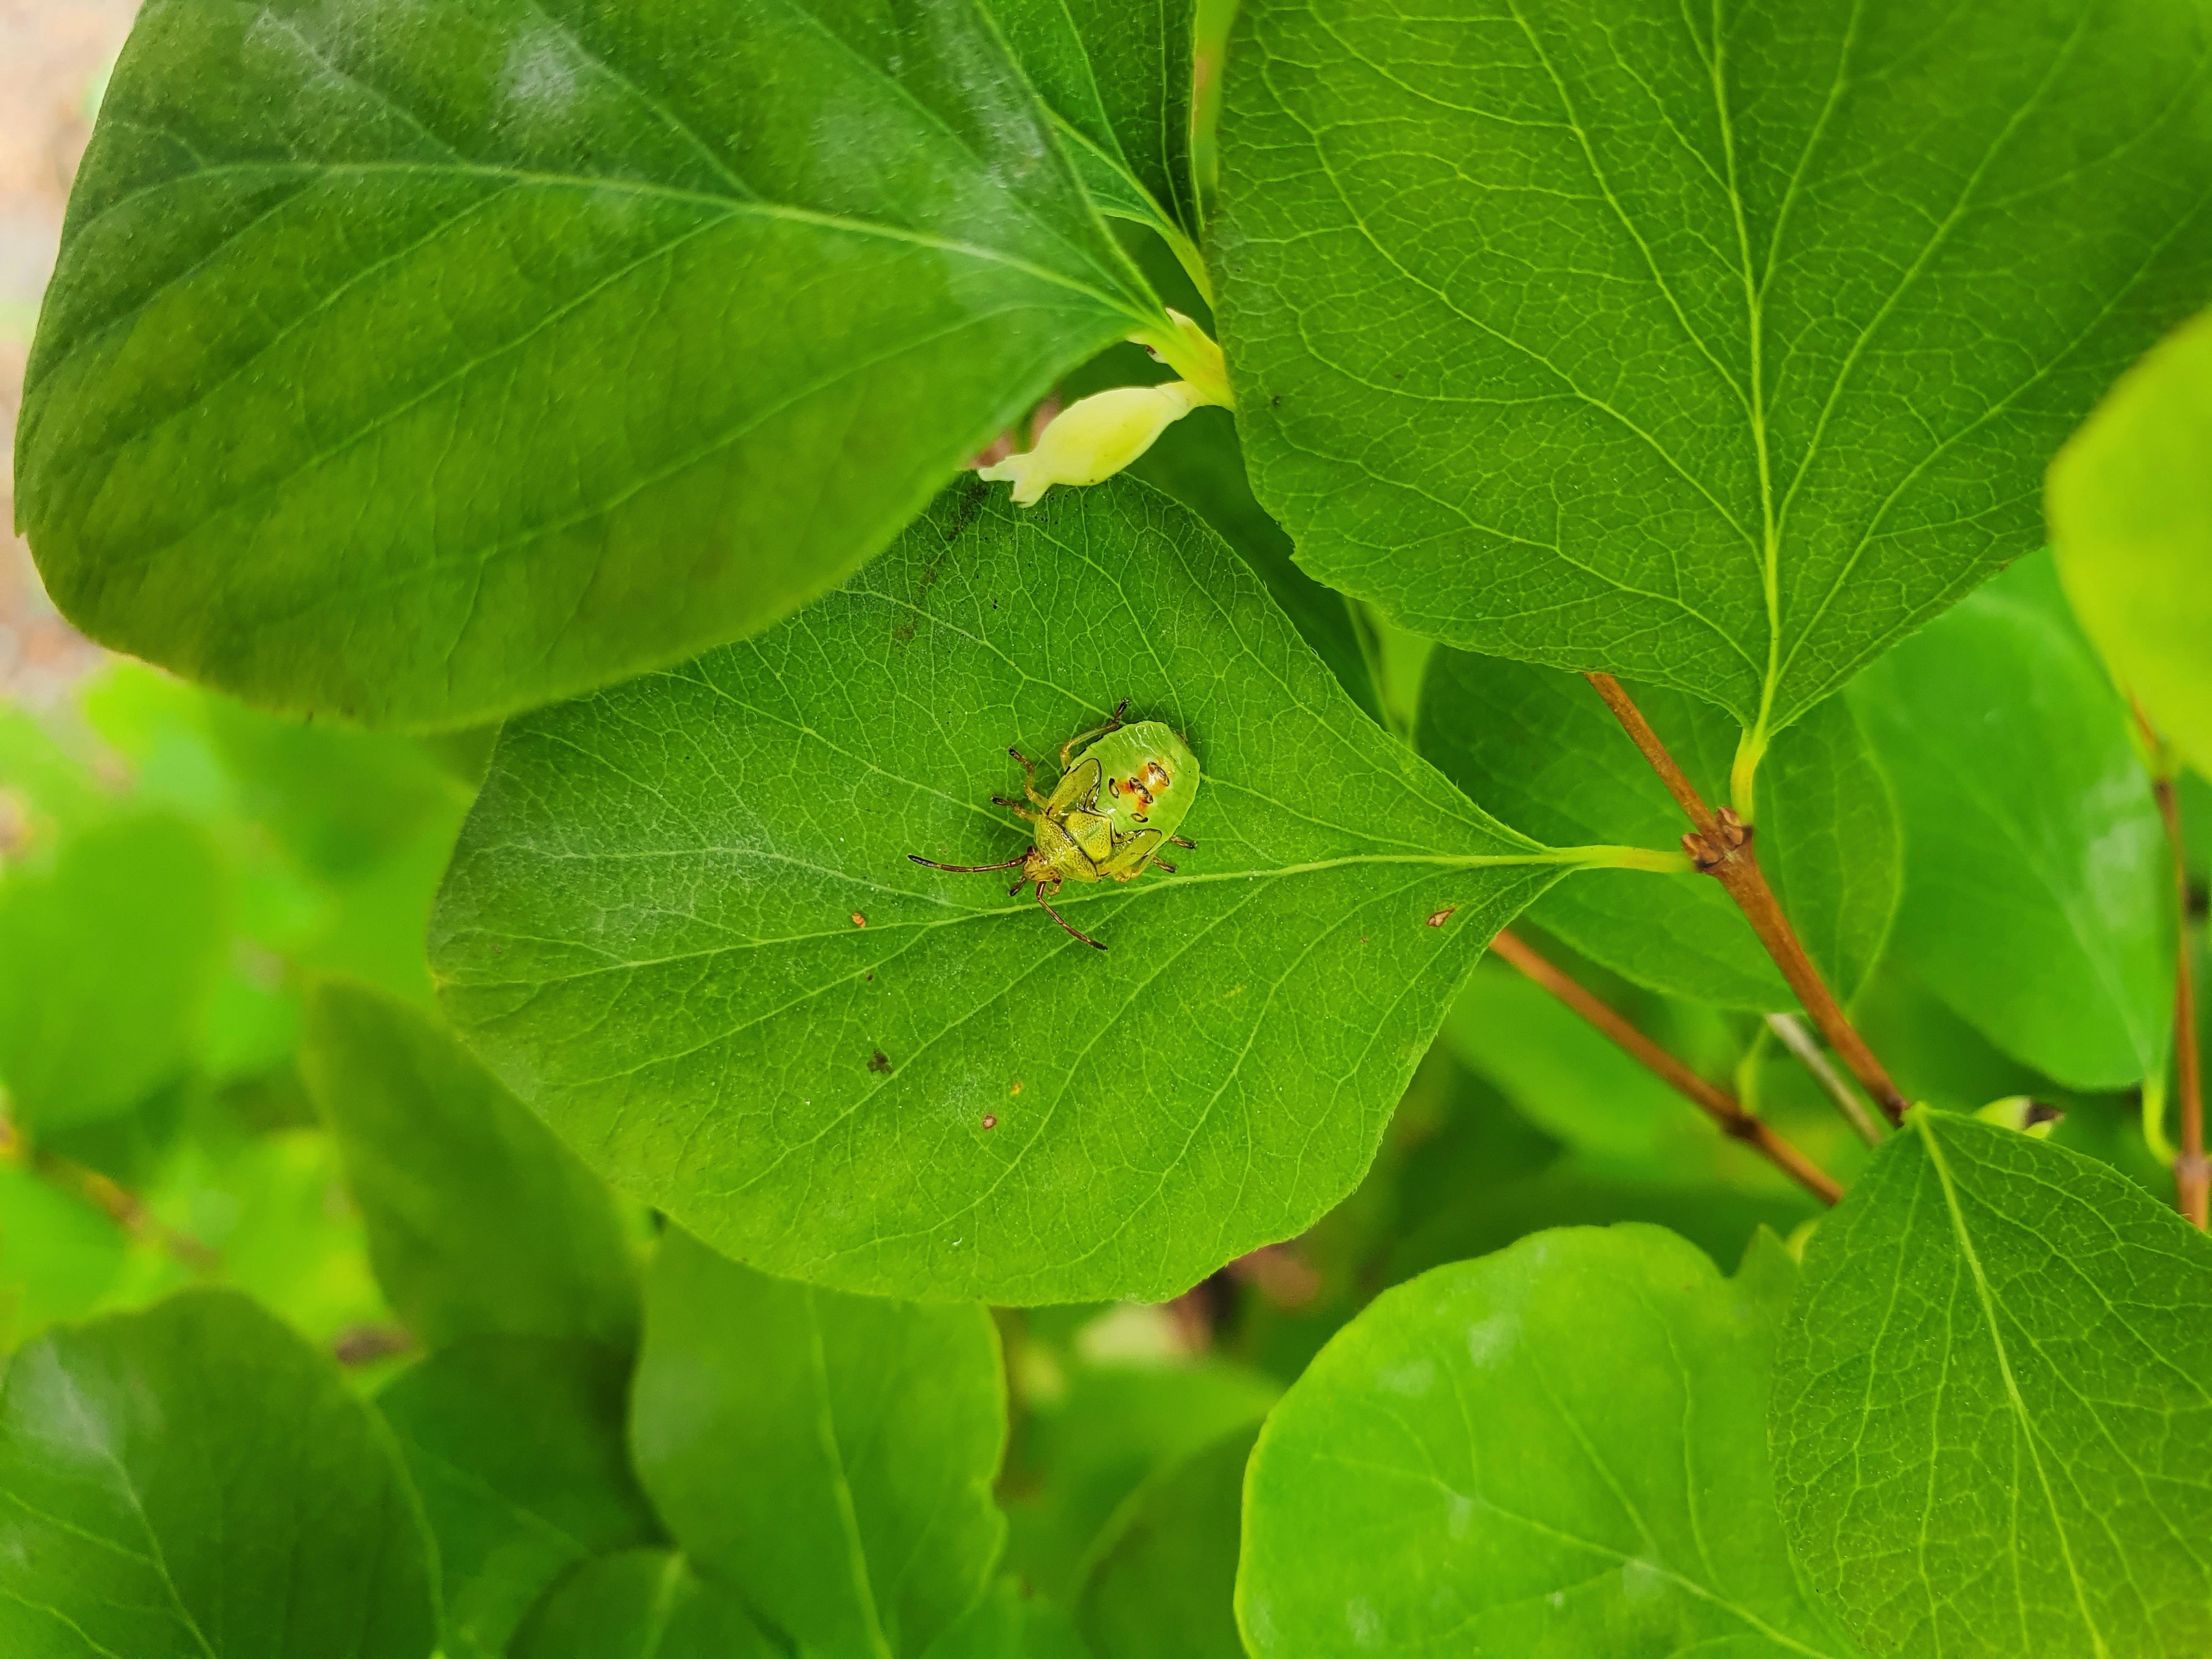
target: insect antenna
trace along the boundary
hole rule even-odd
[[[914,854],[908,855],[911,861],[936,870],[957,873],[978,873],[997,872],[1022,864],[1028,855],[1026,852],[1002,863],[975,866],[962,866],[936,862]]]
[[[1045,900],[1040,890],[1037,901],[1047,915],[1064,930],[1076,939],[1095,949],[1104,951],[1108,948],[1104,944],[1080,933],[1065,921]]]

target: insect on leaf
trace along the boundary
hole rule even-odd
[[[1455,990],[1493,932],[1566,870],[1618,850],[1552,851],[1499,826],[1359,712],[1234,555],[1184,510],[1139,484],[1119,481],[1018,512],[984,484],[957,486],[875,568],[769,635],[508,726],[441,897],[431,950],[447,1009],[472,1044],[597,1168],[728,1253],[771,1271],[876,1293],[1028,1302],[1172,1295],[1241,1252],[1299,1231],[1353,1186]],[[1008,743],[1046,762],[1122,701],[1185,736],[1205,770],[1169,873],[1065,887],[1054,908],[1108,951],[1084,950],[997,878],[923,870],[909,856],[978,867],[1022,858],[1030,827],[990,800],[1021,786]]]

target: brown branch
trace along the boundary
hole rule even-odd
[[[2168,839],[2176,901],[2177,951],[2173,1037],[2181,1142],[2174,1164],[2177,1208],[2196,1226],[2204,1231],[2212,1203],[2212,1164],[2208,1164],[2204,1149],[2201,1067],[2188,924],[2191,906],[2183,829],[2171,767],[2164,763],[2165,746],[2138,702],[2134,714],[2154,763],[2151,768],[2154,792]]]
[[[1711,1117],[1724,1133],[1754,1148],[1827,1205],[1838,1202],[1843,1190],[1832,1177],[1759,1118],[1747,1111],[1735,1097],[1700,1076],[1649,1038],[1618,1012],[1506,930],[1493,939],[1491,949],[1527,976],[1554,995],[1674,1089]]]
[[[1698,869],[1715,877],[1741,908],[1822,1036],[1894,1125],[1901,1123],[1907,1104],[1901,1092],[1844,1014],[1810,958],[1759,869],[1752,845],[1753,830],[1726,806],[1717,813],[1706,805],[1619,683],[1608,673],[1585,674],[1695,826],[1683,845]]]
[[[205,1275],[218,1272],[222,1264],[220,1255],[205,1243],[158,1220],[137,1195],[100,1172],[52,1152],[27,1146],[7,1120],[0,1118],[0,1156],[15,1158],[50,1183],[94,1205],[125,1231],[161,1246],[194,1272]]]

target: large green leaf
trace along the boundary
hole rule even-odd
[[[1158,1474],[1129,1499],[1099,1542],[1077,1604],[1077,1622],[1095,1659],[1244,1659],[1233,1607],[1245,1468],[1259,1431],[1255,1425],[1237,1431]]]
[[[1431,655],[1421,700],[1419,744],[1424,755],[1509,823],[1542,839],[1668,844],[1688,827],[1679,806],[1594,690],[1577,674],[1442,648]],[[1900,872],[1898,829],[1887,787],[1847,707],[1825,706],[1778,739],[1757,781],[1755,851],[1808,950],[1839,996],[1850,996],[1878,959],[1897,901]],[[1797,1003],[1741,911],[1714,880],[1688,873],[1661,884],[1627,872],[1596,872],[1540,897],[1530,916],[1592,959],[1648,988],[1737,1008],[1791,1011]],[[1695,785],[1711,800],[1725,799],[1739,732],[1726,713],[1711,704],[1660,688],[1630,687],[1635,700]]]
[[[829,1291],[765,1277],[673,1231],[665,1238],[648,1283],[646,1335],[633,1397],[632,1440],[643,1482],[673,1535],[705,1570],[736,1586],[767,1625],[811,1655],[914,1659],[980,1595],[1001,1546],[1005,1524],[990,1493],[1006,1432],[1006,1401],[997,1339],[987,1310],[976,1306],[928,1308]]]
[[[1771,1498],[1765,1426],[1769,1359],[1795,1270],[1770,1236],[1757,1241],[1735,1279],[1723,1279],[1703,1254],[1662,1229],[1632,1224],[1545,1232],[1482,1260],[1444,1267],[1384,1294],[1333,1340],[1268,1419],[1249,1468],[1237,1605],[1246,1642],[1257,1658],[1353,1653],[1668,1659],[1697,1650],[1765,1659],[1844,1658],[1855,1650],[1796,1580]]]
[[[2173,969],[2169,856],[2148,779],[2131,743],[2128,712],[2068,613],[2048,560],[2039,556],[1982,591],[1868,671],[1850,696],[1895,788],[1906,839],[1905,884],[1894,948],[1925,983],[1998,1046],[2062,1084],[2078,1088],[2123,1087],[2159,1070],[2170,1042]]]
[[[1778,1343],[1772,1413],[1778,1490],[1793,1551],[1820,1590],[1875,1650],[1949,1659],[2179,1659],[2212,1648],[2212,1241],[2106,1165],[2031,1137],[1919,1107],[1808,1244],[1802,1284]]]
[[[514,1659],[775,1659],[780,1650],[761,1633],[739,1599],[724,1586],[702,1578],[682,1553],[661,1549],[633,1549],[593,1559],[564,1580],[538,1607],[508,1650]]]
[[[1018,513],[980,483],[958,487],[849,587],[763,639],[507,726],[440,901],[431,951],[448,1013],[496,1071],[605,1174],[727,1252],[770,1270],[860,1291],[1017,1302],[1170,1296],[1245,1249],[1298,1231],[1353,1186],[1455,988],[1496,929],[1565,871],[1619,849],[1547,850],[1499,826],[1361,714],[1232,553],[1181,507],[1120,480]],[[918,869],[908,854],[981,866],[1022,853],[1024,828],[988,800],[1020,783],[1007,743],[1046,761],[1127,697],[1131,714],[1184,731],[1205,770],[1175,873],[1063,890],[1060,914],[1111,948],[1090,951],[989,878]]]
[[[433,1547],[388,1433],[329,1363],[243,1296],[215,1291],[185,1293],[149,1311],[50,1333],[14,1357],[0,1399],[0,1648],[30,1659],[428,1659],[436,1629]]]
[[[984,0],[1057,125],[1078,172],[1101,211],[1157,228],[1196,267],[1194,243],[1201,223],[1191,157],[1195,0]]]
[[[2035,542],[2041,464],[2115,375],[2212,285],[2212,222],[2201,183],[2212,167],[2212,46],[2199,0],[1929,7],[1908,0],[1746,1],[1686,9],[1666,0],[1529,7],[1499,0],[1448,0],[1410,12],[1347,0],[1249,0],[1231,54],[1216,244],[1224,331],[1259,494],[1293,533],[1308,568],[1411,627],[1470,649],[1641,678],[1719,702],[1753,734],[1747,755],[1875,655]]]
[[[629,1467],[625,1435],[629,1366],[626,1357],[592,1343],[541,1337],[467,1337],[407,1370],[379,1393],[377,1402],[397,1437],[439,1546],[444,1615],[441,1646],[447,1659],[497,1659],[534,1603],[565,1572],[590,1557],[659,1540],[659,1527]]]
[[[18,454],[20,514],[57,602],[94,636],[262,703],[392,725],[462,724],[596,686],[763,627],[824,590],[882,546],[963,461],[1103,343],[1166,320],[1092,210],[1031,91],[973,0],[927,0],[894,10],[848,0],[465,0],[426,9],[363,0],[154,0],[117,66],[79,180],[28,373]]]
[[[432,1348],[468,1335],[501,1334],[584,1338],[626,1351],[635,1338],[638,1316],[637,1273],[611,1196],[544,1127],[446,1032],[411,1008],[365,988],[333,981],[318,985],[310,1000],[305,1066],[311,1088],[343,1152],[349,1182],[367,1220],[370,1252],[392,1304]]]
[[[1053,1603],[1032,1595],[1015,1581],[1003,1577],[930,1647],[925,1659],[1095,1659],[1085,1645],[1067,1613]]]
[[[33,1127],[61,1127],[120,1115],[186,1070],[219,970],[228,920],[224,875],[213,848],[198,827],[166,813],[148,813],[96,824],[65,842],[51,870],[15,872],[0,881],[0,1074],[18,1120]]]
[[[2212,775],[2212,678],[2204,643],[2212,632],[2212,313],[2208,311],[2166,341],[2124,380],[2051,465],[2046,503],[2060,573],[2075,611],[2119,678],[2146,706],[2156,725],[2201,771]]]

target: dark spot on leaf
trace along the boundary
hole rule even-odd
[[[1441,927],[1444,923],[1455,911],[1457,906],[1447,906],[1429,915],[1426,919],[1426,925],[1431,927]]]
[[[987,1131],[995,1128],[998,1120],[994,1115],[984,1114],[981,1121],[982,1128]]]
[[[872,1073],[888,1074],[892,1069],[890,1061],[884,1052],[878,1049],[874,1051],[867,1063],[867,1068]]]

